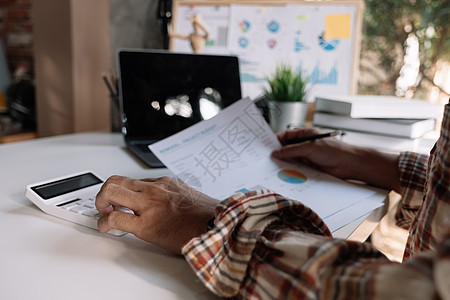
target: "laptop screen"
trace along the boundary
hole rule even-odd
[[[120,50],[118,54],[120,99],[124,133],[127,138],[142,138],[158,140],[165,138],[202,120],[210,118],[229,105],[241,98],[241,90],[238,59],[234,56],[207,55],[174,53],[165,51],[145,50]]]

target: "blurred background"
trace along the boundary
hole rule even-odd
[[[110,127],[111,116],[102,112],[110,110],[109,94],[99,77],[102,71],[115,75],[115,51],[120,48],[141,48],[164,49],[163,25],[164,19],[160,13],[161,6],[172,1],[148,0],[100,0],[96,1],[80,0],[0,0],[0,113],[2,117],[0,123],[0,134],[4,140],[16,133],[22,133],[21,138],[41,137],[76,132],[103,129]],[[447,103],[450,91],[450,73],[449,2],[445,0],[418,1],[414,0],[365,0],[360,46],[359,73],[357,77],[357,94],[392,95],[409,98],[418,98],[437,103]],[[96,99],[94,103],[85,103],[87,99]]]

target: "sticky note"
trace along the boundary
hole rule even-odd
[[[345,39],[350,38],[351,32],[351,28],[350,24],[351,22],[351,14],[338,14],[334,15],[327,15],[325,21],[325,26],[324,39]]]

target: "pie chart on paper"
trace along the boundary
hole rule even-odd
[[[304,183],[307,179],[307,177],[302,173],[298,171],[289,169],[283,169],[278,172],[278,178],[287,183],[296,184]]]

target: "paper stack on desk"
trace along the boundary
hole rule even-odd
[[[404,151],[417,151],[419,143],[418,139],[427,133],[435,130],[436,120],[441,113],[441,108],[438,104],[434,104],[421,100],[413,100],[390,96],[346,95],[316,96],[315,103],[315,110],[312,123],[317,127],[345,130],[346,134],[342,140],[348,143],[375,148],[381,150]]]
[[[264,187],[290,198],[302,202],[310,207],[322,217],[333,232],[382,205],[382,200],[373,200],[375,192],[365,186],[352,184],[300,164],[277,160],[271,157],[271,152],[281,146],[276,137],[253,102],[247,99],[243,99],[226,108],[213,118],[196,124],[164,140],[148,146],[153,152],[180,180],[202,192],[217,199],[223,199],[238,191],[245,191]]]

